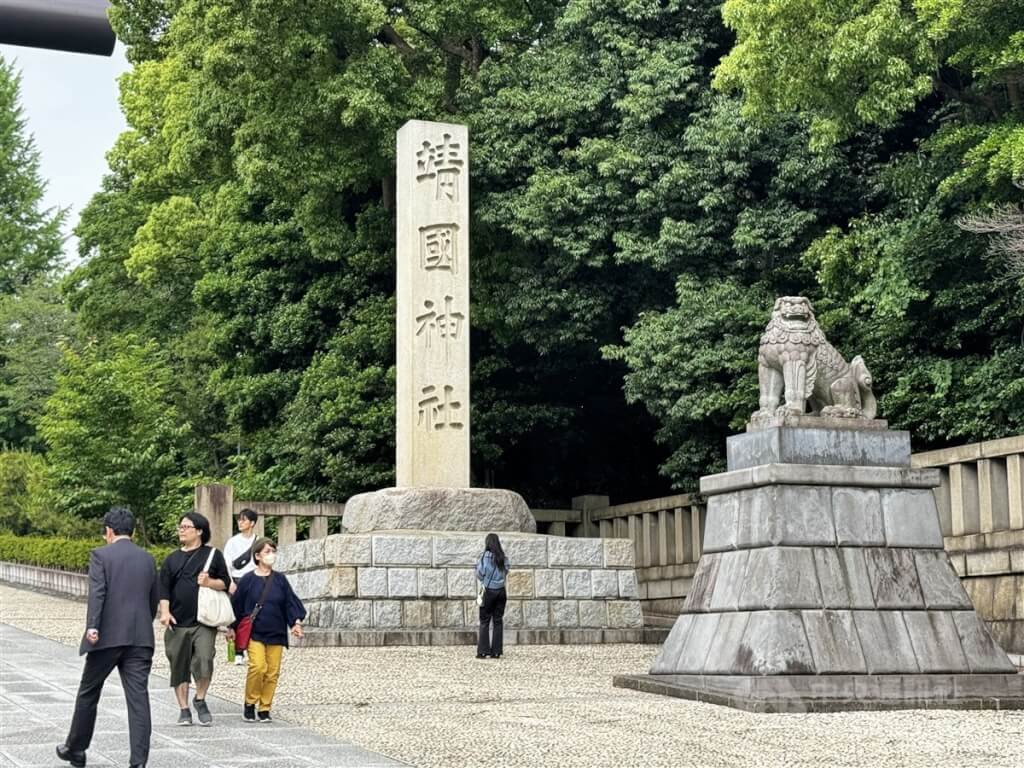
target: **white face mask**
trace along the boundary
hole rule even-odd
[[[260,557],[260,562],[264,565],[269,567],[273,566],[276,560],[276,553],[272,551],[262,554]]]

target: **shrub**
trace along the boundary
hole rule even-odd
[[[0,532],[0,560],[71,571],[83,572],[88,569],[91,550],[103,544],[98,537],[93,540],[21,536]],[[163,561],[175,548],[165,546],[147,547],[156,560],[158,568]]]
[[[56,511],[54,498],[49,486],[48,467],[44,456],[27,451],[0,451],[0,530],[22,535],[58,536],[68,533],[68,528],[74,521]]]

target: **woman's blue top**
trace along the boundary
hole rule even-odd
[[[500,589],[505,587],[505,577],[509,570],[509,563],[506,555],[504,570],[500,570],[495,564],[493,554],[489,551],[485,551],[481,556],[476,565],[476,573],[479,580],[486,589]]]
[[[288,646],[288,632],[297,620],[303,620],[307,613],[301,601],[295,594],[286,576],[272,571],[269,578],[273,580],[268,590],[268,596],[253,623],[251,639],[269,645],[281,645]],[[239,619],[250,614],[259,600],[265,586],[265,579],[253,571],[242,577],[231,600],[235,615]]]

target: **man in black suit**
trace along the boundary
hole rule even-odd
[[[93,736],[98,704],[104,683],[114,668],[118,669],[128,708],[131,767],[144,766],[148,758],[151,734],[151,717],[148,690],[148,682],[154,649],[153,625],[159,598],[155,558],[130,541],[134,530],[134,518],[128,509],[113,507],[104,517],[104,536],[108,545],[92,550],[89,568],[89,590],[86,629],[79,652],[87,655],[69,734],[64,744],[57,747],[57,756],[77,768],[86,766],[86,752]]]

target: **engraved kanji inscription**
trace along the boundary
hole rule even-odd
[[[423,387],[421,391],[422,397],[418,402],[418,425],[429,431],[437,431],[447,429],[461,430],[465,425],[456,419],[461,418],[457,412],[461,410],[461,402],[452,399],[453,387],[449,385],[444,385],[439,392],[437,387],[432,385]]]
[[[464,164],[460,143],[451,141],[451,134],[444,133],[441,143],[433,143],[429,141],[423,141],[421,149],[416,152],[417,173],[416,182],[435,181],[435,200],[458,201],[458,182]]]
[[[453,223],[446,223],[420,227],[420,267],[428,271],[442,270],[451,272],[453,275],[458,273],[457,242],[458,225]]]
[[[436,307],[435,302],[428,300],[423,301],[424,312],[416,317],[417,327],[415,335],[424,339],[428,349],[432,348],[435,340],[440,341],[443,345],[446,363],[449,358],[451,343],[456,341],[462,336],[462,328],[465,317],[464,313],[452,311],[453,296],[445,295],[443,309]]]

